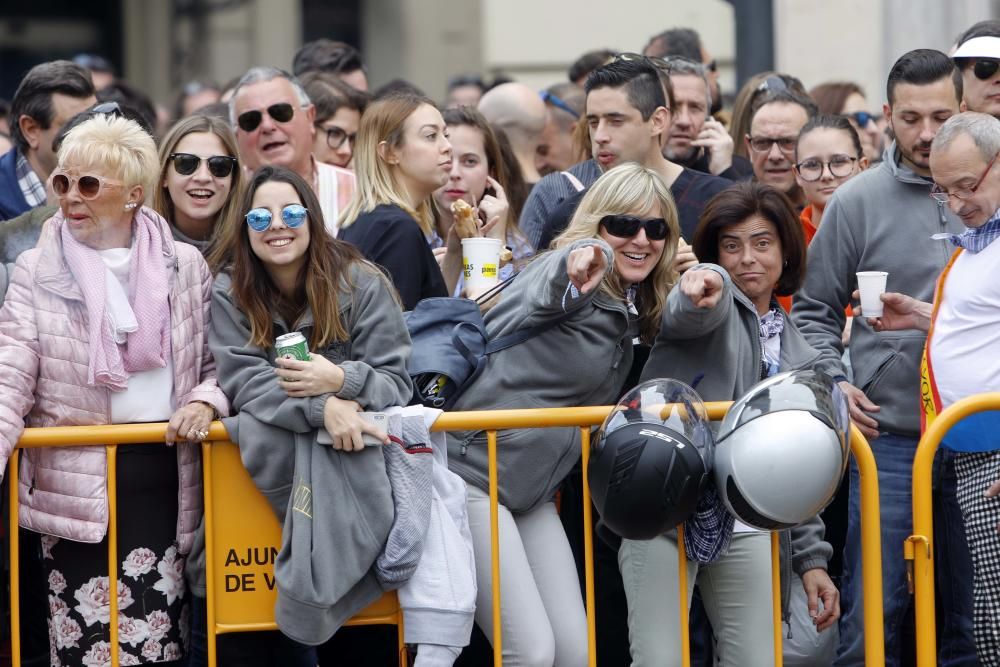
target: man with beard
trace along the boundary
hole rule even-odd
[[[883,161],[839,187],[824,210],[823,221],[810,246],[807,277],[794,302],[792,316],[809,343],[829,362],[841,363],[844,309],[857,285],[856,271],[888,271],[888,291],[907,293],[922,301],[931,301],[935,281],[952,254],[948,241],[931,236],[961,233],[963,226],[946,205],[929,197],[933,183],[930,170],[930,144],[946,120],[964,109],[962,75],[945,53],[920,48],[900,56],[889,73],[884,114],[897,140],[886,148]],[[850,403],[851,417],[868,439],[878,467],[881,513],[886,666],[899,667],[902,652],[903,620],[910,602],[900,545],[912,532],[911,473],[920,431],[920,361],[926,337],[922,331],[879,333],[864,321],[854,323],[849,351],[855,378],[849,384],[846,370],[837,378]],[[948,535],[936,541],[942,622],[939,665],[976,665],[972,633],[971,564],[955,494],[955,472],[951,455],[942,452],[936,473],[941,482],[936,515],[948,528]],[[845,550],[838,666],[864,665],[864,630],[861,575],[859,474],[852,462],[847,541]]]
[[[698,63],[682,57],[668,57],[665,61],[669,68],[668,73],[673,92],[672,122],[663,151],[664,158],[693,170],[712,174],[734,181],[750,179],[753,174],[751,164],[744,158],[733,154],[733,140],[724,126],[708,114],[713,104],[712,89],[704,66]]]

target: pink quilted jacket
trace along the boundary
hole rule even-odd
[[[89,355],[87,311],[75,279],[64,262],[59,230],[55,229],[38,246],[19,256],[0,316],[0,463],[4,466],[25,425],[35,427],[108,424],[110,420],[110,391],[106,388],[89,386],[86,381]],[[105,449],[101,446],[26,450],[22,455],[19,483],[19,525],[38,532],[87,543],[99,543],[106,535],[108,520]],[[173,241],[167,223],[162,220],[163,258],[168,268],[175,395],[179,406],[195,400],[208,402],[222,415],[228,415],[229,405],[215,378],[215,365],[208,348],[209,310],[212,277],[200,253],[194,247]],[[188,552],[202,513],[201,466],[199,446],[183,442],[176,447],[179,473],[177,537],[182,554]]]

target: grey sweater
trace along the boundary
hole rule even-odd
[[[220,274],[212,290],[212,326],[209,342],[219,368],[220,384],[231,401],[237,416],[224,420],[231,439],[239,445],[242,461],[283,524],[282,547],[275,565],[278,594],[275,617],[285,634],[305,643],[317,643],[330,637],[343,622],[383,593],[372,566],[385,545],[394,516],[392,494],[381,447],[346,454],[315,442],[317,429],[323,425],[323,406],[327,397],[291,398],[279,387],[273,370],[274,350],[250,344],[249,321],[233,300],[229,275]],[[410,341],[390,285],[376,269],[365,264],[351,270],[352,287],[340,285],[341,315],[351,336],[348,342],[332,344],[319,352],[345,370],[345,384],[337,397],[356,401],[366,410],[380,410],[409,402],[411,386],[406,367]],[[196,594],[204,595],[203,529],[189,560],[189,579]],[[295,328],[310,337],[312,315],[308,311]],[[275,322],[276,336],[290,329],[278,318]]]
[[[716,270],[724,279],[724,291],[716,307],[712,309],[697,308],[680,290],[679,282],[671,291],[664,312],[660,330],[640,380],[667,377],[690,383],[697,374],[705,373],[696,390],[705,401],[735,401],[760,380],[761,352],[759,341],[759,317],[754,306],[744,294],[735,288],[727,272],[720,266],[705,263],[694,268]],[[824,540],[825,525],[818,515],[804,523],[781,533],[782,599],[786,610],[790,591],[790,569],[799,575],[813,568],[826,569],[833,552],[832,546]],[[822,370],[819,353],[809,346],[790,318],[786,318],[781,338],[779,369],[785,371],[812,368]]]
[[[932,183],[901,164],[894,143],[887,148],[882,163],[850,180],[836,191],[824,211],[822,222],[808,249],[808,270],[805,284],[796,295],[791,315],[808,342],[821,353],[824,365],[838,368],[836,375],[847,375],[840,360],[843,350],[841,334],[845,324],[844,308],[857,284],[855,272],[869,270],[888,271],[887,291],[903,292],[925,302],[932,300],[935,281],[951,255],[952,247],[947,240],[932,240],[931,235],[942,232],[960,233],[965,229],[948,208],[928,197]],[[876,333],[862,318],[855,318],[849,349],[855,384],[881,409],[872,416],[879,422],[879,431],[914,436],[919,435],[919,363],[927,335],[914,330]]]
[[[490,356],[485,370],[457,401],[454,410],[474,410],[584,406],[614,403],[632,362],[632,339],[637,333],[637,321],[628,315],[624,298],[614,298],[598,289],[579,295],[571,288],[566,271],[566,259],[571,249],[585,245],[599,245],[611,265],[613,252],[603,240],[588,239],[537,257],[503,293],[501,301],[484,317],[490,339],[533,326],[567,312],[575,313],[566,321],[521,344]],[[500,431],[498,435],[498,465],[500,502],[513,512],[525,512],[550,499],[579,456],[579,428],[548,428]],[[481,431],[448,433],[449,467],[470,484],[486,491],[488,479],[486,433]]]

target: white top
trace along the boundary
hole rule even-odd
[[[978,253],[962,252],[951,267],[946,279],[931,341],[930,353],[934,375],[943,407],[947,407],[958,400],[976,393],[1000,391],[1000,282],[995,279],[1000,269],[1000,243],[995,241]]]
[[[351,192],[341,193],[337,175],[347,176],[347,182],[355,183],[355,174],[348,170],[313,159],[315,177],[314,190],[320,203],[326,228],[331,235],[336,237],[338,230],[338,222],[341,211],[341,204],[349,200],[354,195],[353,188]]]
[[[126,391],[111,392],[111,423],[123,423],[166,421],[173,415],[175,402],[172,357],[168,354],[165,367],[130,373]],[[109,270],[106,274],[109,316],[113,323],[117,323],[120,331],[129,331],[121,324],[136,321],[127,300],[119,297],[127,295],[131,254],[131,248],[115,248],[97,252]],[[122,342],[124,337],[118,336]]]

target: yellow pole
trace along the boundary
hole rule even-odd
[[[596,614],[592,511],[588,475],[590,451],[590,431],[588,427],[581,427],[581,445],[582,493],[584,535],[585,595],[588,632],[588,654],[590,667],[596,667],[597,663],[596,642]]]
[[[687,591],[688,586],[687,579],[687,562],[683,524],[677,526],[678,585],[679,589],[679,605],[680,609],[679,620],[679,630],[682,667],[690,667],[689,620],[689,609]]]
[[[108,507],[109,511],[107,535],[108,541],[108,558],[110,611],[109,624],[112,667],[119,667],[118,616],[118,585],[117,568],[118,564],[117,541],[117,510],[116,445],[108,445],[106,449],[107,491]]]
[[[216,667],[217,663],[215,593],[215,588],[213,584],[215,575],[214,552],[214,513],[213,456],[211,443],[204,441],[202,445],[204,511],[205,551],[206,585],[206,601],[207,647],[208,667]]]
[[[934,419],[921,438],[916,451],[912,478],[913,534],[908,541],[909,547],[913,552],[913,572],[914,606],[916,630],[916,657],[918,667],[930,667],[936,664],[937,656],[935,635],[934,556],[932,493],[931,485],[933,460],[941,440],[954,425],[966,417],[981,412],[1000,409],[1000,393],[984,393],[967,397],[956,402],[943,411]]]
[[[11,631],[11,652],[12,664],[16,666],[21,665],[19,583],[20,585],[19,566],[19,456],[20,452],[16,449],[10,455],[8,467],[10,472],[8,476],[9,494],[9,521],[10,579],[9,583],[10,599]]]
[[[772,597],[773,633],[774,658],[776,667],[783,667],[783,661],[782,624],[781,609],[780,550],[780,536],[778,532],[772,531],[770,536],[771,540],[771,563]]]
[[[885,649],[884,642],[880,509],[877,469],[875,459],[867,442],[857,427],[852,424],[851,439],[851,449],[859,470],[860,483],[862,574],[866,665],[883,665]]]
[[[496,456],[497,452],[496,431],[490,429],[487,433],[488,459],[488,481],[490,508],[492,599],[492,613],[494,665],[502,665],[502,635],[499,550],[498,505],[498,485]]]

